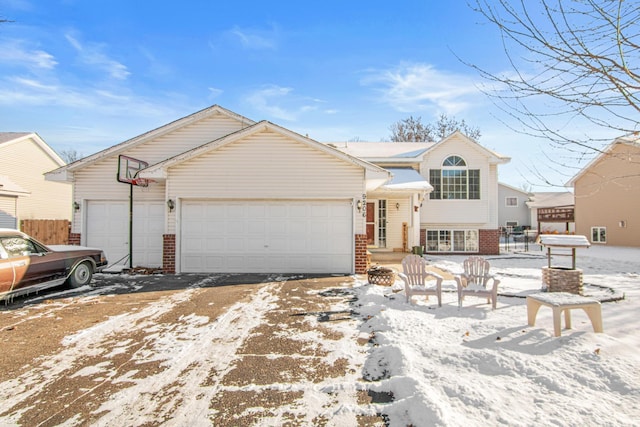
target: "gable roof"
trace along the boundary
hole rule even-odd
[[[47,175],[55,175],[70,171],[78,170],[110,156],[119,154],[136,146],[144,143],[150,140],[164,135],[203,119],[217,114],[221,114],[236,120],[249,126],[255,124],[254,121],[217,105],[213,105],[184,117],[120,143],[81,159],[55,170],[48,172]]]
[[[0,175],[0,195],[5,196],[27,196],[31,193],[26,190],[11,180],[8,176],[4,175]]]
[[[399,142],[335,142],[326,144],[352,156],[357,157],[372,162],[404,162],[411,163],[420,162],[425,154],[435,143]]]
[[[568,192],[536,192],[531,195],[529,201],[525,202],[529,208],[546,208],[559,207],[574,206],[575,202],[574,193]]]
[[[502,183],[503,182],[498,182],[498,186],[500,187],[504,187],[505,188],[513,191],[518,192],[526,196],[528,196],[532,194],[532,193],[520,188],[515,187],[508,184]]]
[[[587,164],[573,177],[565,184],[565,187],[571,187],[575,185],[576,181],[584,175],[590,169],[602,159],[610,153],[617,144],[623,144],[632,146],[640,149],[640,133],[636,132],[634,133],[628,134],[617,138],[601,151],[599,155],[598,155]]]
[[[267,121],[261,121],[252,125],[167,159],[150,166],[138,173],[141,178],[156,179],[166,179],[168,167],[169,168],[249,136],[266,130],[275,132],[293,139],[299,142],[324,152],[330,155],[363,168],[366,172],[366,179],[373,185],[378,186],[384,184],[391,177],[388,171],[380,167],[356,157],[350,155],[325,144],[319,142]]]
[[[469,145],[473,147],[483,153],[489,159],[489,163],[494,164],[505,164],[510,162],[511,158],[507,156],[502,155],[481,145],[481,144],[470,138],[460,131],[456,129],[453,133],[446,137],[436,144],[438,146],[445,144],[449,141],[456,138],[460,138]]]
[[[62,166],[66,164],[64,160],[36,133],[32,132],[0,132],[0,149],[1,149],[10,145],[17,144],[27,140],[31,140],[51,158],[55,162],[60,166]]]
[[[31,134],[28,132],[0,132],[0,144],[14,140]]]
[[[353,156],[358,157],[373,163],[420,163],[428,152],[447,143],[449,141],[456,138],[460,138],[469,145],[479,150],[488,158],[490,163],[495,164],[501,164],[508,163],[512,158],[504,156],[486,148],[459,131],[456,131],[438,142],[346,142],[339,143],[333,142],[327,144]]]

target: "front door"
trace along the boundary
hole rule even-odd
[[[366,227],[367,241],[367,245],[375,245],[375,202],[367,202],[366,207]]]

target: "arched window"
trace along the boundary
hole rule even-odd
[[[469,169],[466,162],[461,156],[455,155],[451,155],[445,159],[442,163],[441,169],[430,169],[430,183],[434,187],[434,191],[430,195],[430,199],[480,199],[480,169]]]

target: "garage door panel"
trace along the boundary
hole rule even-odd
[[[202,223],[202,233],[190,233],[193,227],[183,227],[181,231],[181,272],[253,272],[350,273],[353,268],[353,215],[350,201],[250,201],[242,202],[190,201],[186,200],[181,203],[183,208],[181,224]],[[203,257],[198,257],[191,242],[200,240],[206,243]],[[215,213],[216,219],[198,216],[203,211],[208,214]],[[216,225],[205,226],[208,222]]]
[[[129,252],[129,201],[98,201],[88,200],[87,205],[86,224],[86,234],[85,245],[102,248],[111,264],[120,261],[120,265],[129,265],[125,262]],[[133,220],[133,266],[161,267],[162,259],[165,204],[159,200],[155,202],[146,202],[134,203]]]

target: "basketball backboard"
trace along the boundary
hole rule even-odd
[[[139,171],[149,166],[147,162],[124,155],[119,155],[118,160],[118,167],[117,180],[120,182],[140,186],[148,186],[148,179],[139,178],[137,175]]]

